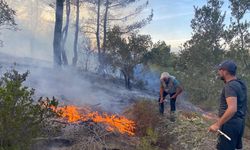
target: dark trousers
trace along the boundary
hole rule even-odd
[[[176,110],[176,98],[172,99],[170,98],[170,108],[171,112],[175,112]],[[162,115],[164,112],[164,103],[159,103],[159,111]],[[164,90],[163,94],[164,100],[165,98],[168,94],[168,92],[167,94]],[[176,93],[172,93],[174,94],[169,94],[170,96],[171,97]],[[158,102],[160,102],[161,97],[159,96]]]
[[[242,138],[244,133],[244,129],[245,123],[244,119],[238,118],[232,118],[234,119],[230,119],[229,121],[222,125],[221,129],[220,130],[226,134],[231,138],[231,141],[230,141],[223,136],[221,135],[219,135],[218,140],[217,149],[220,150],[229,150],[242,149],[243,145],[242,144]]]

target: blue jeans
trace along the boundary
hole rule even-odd
[[[176,110],[176,98],[172,99],[170,97],[170,108],[171,112],[175,112]],[[164,103],[159,103],[159,112],[162,114],[164,113]],[[165,98],[168,94],[168,92],[167,94],[164,90],[163,95],[164,100]],[[169,94],[170,96],[171,97],[176,94],[174,92],[173,94]],[[159,102],[160,102],[160,95],[158,101]]]

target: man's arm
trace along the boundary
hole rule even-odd
[[[178,86],[176,90],[176,93],[170,98],[175,98],[180,94],[182,93],[183,89],[181,86]]]
[[[163,98],[163,95],[164,89],[161,85],[160,90],[160,98]]]
[[[160,87],[160,103],[163,103],[164,97],[163,98],[164,89],[162,85]]]
[[[227,105],[228,107],[222,117],[220,118],[219,119],[216,123],[209,127],[209,131],[216,132],[217,132],[220,127],[225,123],[232,118],[237,111],[237,97],[229,97],[227,98],[226,99]]]

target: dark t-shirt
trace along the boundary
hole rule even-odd
[[[230,81],[227,83],[226,83],[222,91],[220,101],[219,113],[219,117],[221,117],[225,112],[228,106],[227,105],[226,98],[231,97],[237,97],[237,111],[233,117],[234,118],[244,118],[246,114],[247,108],[247,88],[245,84],[245,83],[238,79]]]

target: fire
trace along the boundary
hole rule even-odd
[[[90,112],[90,110],[84,110],[84,111],[78,107],[71,105],[69,106],[53,108],[52,109],[69,122],[71,123],[75,123],[79,121],[84,121],[92,120],[93,122],[105,124],[107,126],[106,129],[108,131],[118,131],[123,134],[134,135],[135,124],[134,121],[130,120],[123,116],[113,115],[109,115],[106,113],[99,114],[98,112]]]

